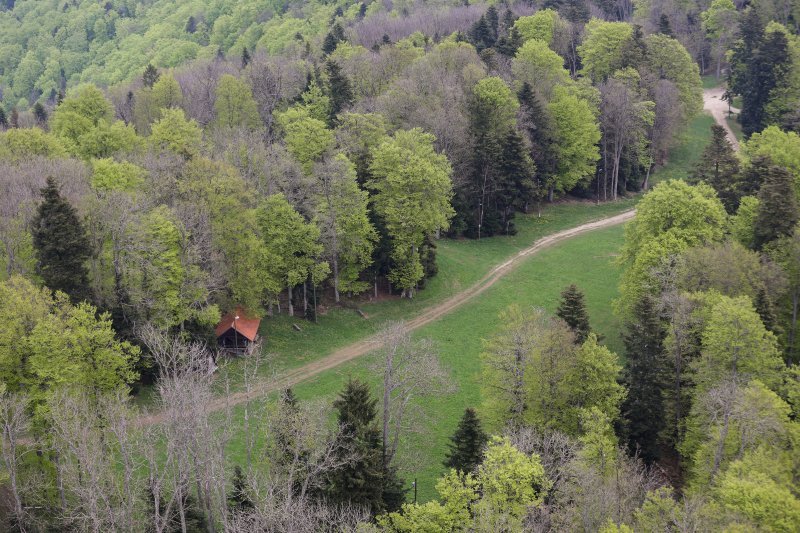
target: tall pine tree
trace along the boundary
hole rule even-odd
[[[717,193],[729,214],[736,213],[740,198],[753,192],[741,190],[743,184],[740,179],[740,171],[739,160],[734,152],[723,127],[716,124],[711,126],[712,137],[699,160],[692,176],[694,181],[703,181],[710,185]]]
[[[47,287],[54,291],[62,291],[71,297],[74,302],[88,298],[88,272],[85,264],[91,254],[91,247],[83,226],[76,211],[68,201],[61,196],[55,180],[50,176],[45,187],[41,191],[44,200],[39,206],[33,222],[33,242],[38,261],[38,271]]]
[[[368,508],[372,514],[399,509],[404,499],[404,492],[393,467],[383,464],[383,450],[381,440],[381,432],[376,421],[377,409],[377,401],[372,395],[366,383],[350,379],[333,405],[338,411],[338,424],[342,428],[340,453],[356,455],[353,459],[329,475],[326,493],[332,503],[348,503]]]
[[[793,176],[786,168],[773,165],[766,165],[763,161],[758,164],[766,168],[761,174],[764,180],[759,192],[759,204],[754,231],[754,246],[758,251],[766,244],[781,237],[791,235],[800,217],[795,193]]]
[[[577,344],[583,344],[591,331],[583,293],[578,288],[575,284],[572,284],[561,293],[561,301],[556,312],[557,316],[566,322],[569,327],[575,334]]]
[[[330,101],[331,102],[329,123],[334,126],[337,115],[351,105],[354,101],[354,96],[350,82],[346,75],[342,72],[340,66],[334,61],[329,59],[326,63],[326,69],[328,77],[328,82]]]
[[[667,375],[667,364],[664,346],[666,334],[653,299],[649,296],[644,296],[633,308],[633,320],[627,324],[623,339],[627,356],[624,378],[628,391],[622,406],[622,411],[628,443],[631,450],[638,450],[644,460],[650,462],[659,458],[660,442],[660,435],[665,426],[665,420],[662,390],[666,385]]]
[[[482,461],[484,448],[488,440],[488,436],[483,432],[478,416],[473,408],[467,408],[448,444],[449,450],[443,465],[463,472],[473,472]]]

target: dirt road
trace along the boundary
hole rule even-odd
[[[729,107],[727,102],[722,99],[725,90],[721,87],[706,89],[703,92],[704,109],[710,112],[716,123],[723,127],[726,131],[728,139],[735,151],[739,151],[739,143],[735,135],[728,124],[726,118],[728,114]],[[737,115],[740,111],[739,109],[731,107],[731,111]]]
[[[511,258],[496,266],[476,283],[467,289],[452,296],[446,300],[427,309],[406,321],[408,328],[414,331],[457,309],[488,289],[503,277],[513,271],[521,262],[545,248],[575,236],[598,229],[611,227],[628,221],[634,217],[636,210],[629,210],[618,215],[588,223],[541,238],[528,248],[522,250]],[[374,335],[339,349],[320,359],[288,371],[276,378],[258,383],[248,391],[239,392],[215,399],[210,406],[210,410],[217,411],[249,401],[274,391],[289,387],[382,347],[378,335]],[[147,425],[160,422],[163,418],[156,413],[142,417],[137,420],[139,425]]]

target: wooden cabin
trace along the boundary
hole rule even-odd
[[[250,314],[242,308],[238,307],[223,317],[215,329],[218,345],[222,351],[232,355],[250,355],[261,340],[258,334],[261,319]]]

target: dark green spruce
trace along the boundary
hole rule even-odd
[[[566,322],[575,335],[577,344],[583,344],[591,331],[591,329],[584,299],[584,295],[575,284],[572,284],[561,293],[561,301],[556,312],[557,316]]]
[[[482,429],[480,421],[474,409],[467,408],[448,444],[449,450],[443,465],[463,472],[473,472],[482,461],[484,448],[488,440],[488,436]]]

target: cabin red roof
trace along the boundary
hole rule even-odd
[[[215,333],[218,338],[232,329],[239,333],[250,341],[254,341],[257,335],[261,319],[253,316],[249,314],[238,306],[236,309],[230,312],[223,317],[215,329]]]

